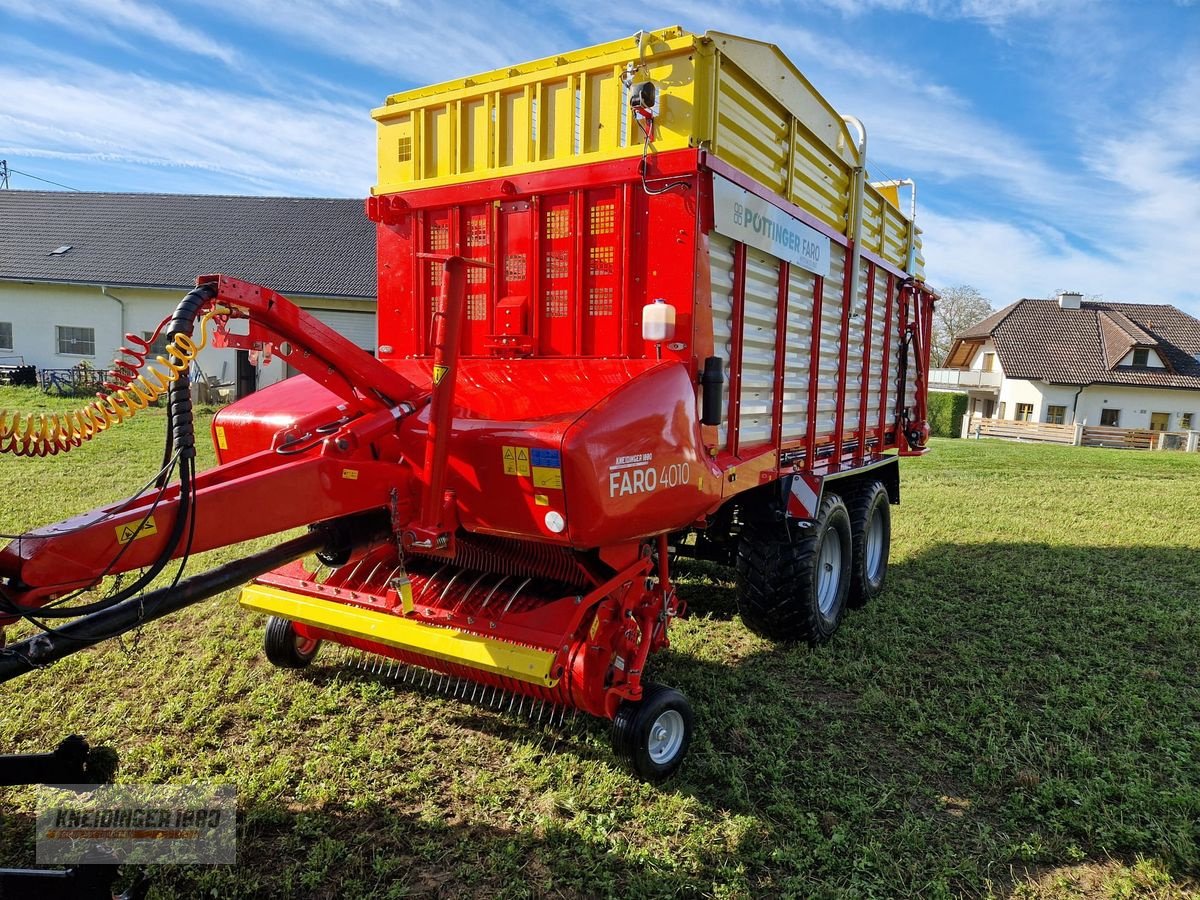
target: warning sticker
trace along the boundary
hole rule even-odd
[[[562,472],[561,468],[552,468],[537,466],[532,467],[533,486],[541,488],[556,489],[562,489]]]
[[[534,494],[534,500],[535,504],[539,506],[549,506],[549,499],[548,495],[542,494]]]
[[[156,519],[152,516],[143,523],[139,520],[121,525],[115,527],[117,539],[120,544],[126,544],[133,540],[140,539],[157,534]]]
[[[443,365],[433,365],[433,385],[438,386],[448,371],[448,367]]]
[[[545,467],[556,468],[561,467],[561,455],[558,450],[550,449],[535,448],[531,450],[531,462],[534,467]]]
[[[342,471],[342,478],[346,480],[357,480],[359,473],[357,469],[345,468]]]
[[[218,447],[221,450],[227,450],[228,448],[225,430],[223,426],[215,426],[215,434]]]
[[[526,447],[504,446],[502,450],[504,473],[510,475],[527,477],[531,474],[530,459],[530,450]]]

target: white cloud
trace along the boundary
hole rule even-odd
[[[205,5],[241,20],[252,28],[263,29],[333,58],[344,59],[363,67],[385,72],[397,80],[396,90],[411,84],[426,84],[486,71],[570,47],[551,16],[525,12],[523,8],[491,0],[461,5],[441,4],[435,8],[413,0],[231,0],[205,0]]]
[[[17,0],[0,0],[0,8],[20,18],[44,21],[90,39],[99,40],[134,51],[138,43],[147,39],[191,53],[216,59],[228,65],[234,64],[236,56],[229,46],[185,25],[169,13],[157,7],[133,0]]]
[[[369,117],[359,108],[312,102],[300,105],[277,99],[169,83],[82,63],[68,71],[56,66],[52,74],[34,74],[26,67],[0,66],[0,79],[6,86],[4,105],[0,109],[0,152],[17,155],[101,161],[135,166],[202,170],[233,192],[365,196],[373,179],[373,129]]]

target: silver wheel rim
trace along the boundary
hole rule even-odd
[[[651,726],[647,747],[650,758],[655,764],[662,765],[670,763],[678,753],[683,744],[686,728],[683,716],[677,710],[669,709],[660,714]]]
[[[884,530],[883,515],[880,507],[875,507],[865,533],[865,548],[864,548],[866,576],[871,582],[878,579],[882,565],[884,542]]]
[[[842,572],[842,547],[835,530],[829,529],[823,537],[818,558],[817,592],[818,606],[822,615],[829,616],[833,611],[839,591]]]

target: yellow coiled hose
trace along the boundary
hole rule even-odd
[[[143,353],[123,346],[122,350],[132,361],[119,359],[113,363],[116,377],[124,386],[108,383],[109,392],[98,394],[96,400],[79,409],[63,413],[21,413],[0,409],[0,452],[27,457],[46,457],[69,451],[112,427],[125,421],[157,400],[188,370],[192,362],[208,342],[207,327],[213,316],[226,310],[214,309],[203,316],[200,323],[200,339],[198,343],[188,335],[179,333],[172,338],[163,355],[155,357],[155,364],[147,362],[145,355],[151,344],[134,335],[126,335],[127,341],[142,345]]]

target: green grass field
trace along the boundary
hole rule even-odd
[[[695,706],[699,733],[677,778],[657,790],[638,782],[612,759],[605,723],[589,720],[553,729],[401,686],[341,664],[332,653],[301,674],[277,671],[260,654],[262,617],[241,614],[231,594],[199,605],[120,644],[116,641],[0,687],[0,750],[46,750],[71,731],[121,750],[123,781],[223,780],[236,784],[243,821],[237,868],[155,870],[155,896],[415,896],[1182,897],[1200,891],[1200,456],[944,440],[926,458],[902,462],[902,505],[894,510],[890,585],[881,601],[849,615],[832,644],[818,651],[773,645],[747,633],[736,614],[730,571],[696,564],[678,566],[692,615],[673,631],[673,648],[655,659],[653,678],[684,689]],[[12,533],[121,497],[157,469],[164,414],[153,411],[67,456],[42,461],[0,457],[0,530]],[[33,864],[32,793],[23,789],[0,793],[0,866]],[[31,406],[37,393],[0,388],[0,407]],[[194,562],[193,569],[237,554],[222,550]]]

